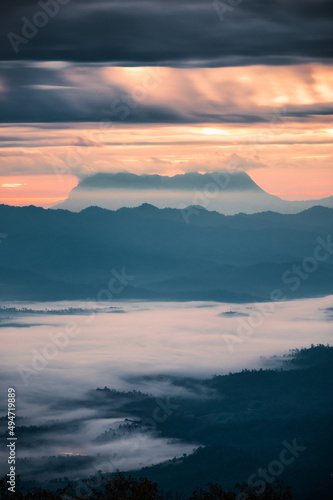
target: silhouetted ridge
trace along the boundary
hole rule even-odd
[[[170,177],[165,175],[151,174],[139,175],[125,172],[117,173],[97,173],[80,181],[78,185],[70,192],[66,200],[52,208],[64,208],[74,211],[79,211],[90,206],[99,206],[107,209],[116,210],[124,206],[135,207],[148,203],[162,209],[167,208],[199,207],[203,207],[208,210],[229,215],[240,213],[256,213],[268,210],[285,214],[296,213],[316,205],[333,208],[333,196],[321,200],[287,201],[266,192],[254,182],[246,172],[240,171],[219,171],[207,173],[191,172]]]
[[[6,271],[0,269],[0,298],[21,300],[80,299],[97,295],[109,282],[112,270],[119,272],[123,269],[131,276],[135,276],[122,291],[122,299],[131,298],[153,300],[208,300],[239,303],[269,300],[272,289],[281,289],[286,299],[327,295],[333,293],[333,271],[329,235],[333,234],[333,210],[319,208],[293,215],[283,215],[269,212],[250,215],[227,216],[205,210],[197,210],[188,222],[184,216],[184,211],[177,209],[160,209],[146,203],[136,208],[124,208],[114,211],[92,206],[78,213],[33,207],[0,207],[0,224],[1,232],[0,259],[6,266]],[[314,254],[319,239],[323,244],[320,255],[325,256],[309,278],[302,280],[294,274],[293,267]]]
[[[75,190],[118,189],[153,190],[204,190],[208,186],[214,184],[214,189],[218,191],[239,191],[248,190],[262,192],[264,191],[244,172],[224,172],[219,172],[202,174],[195,172],[176,175],[172,177],[167,176],[146,174],[142,175],[138,175],[130,173],[98,173],[81,181]]]

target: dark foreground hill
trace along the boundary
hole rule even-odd
[[[94,207],[75,213],[63,210],[46,210],[32,206],[20,208],[1,205],[0,210],[0,298],[27,300],[89,299],[102,300],[134,298],[155,300],[215,300],[227,302],[245,302],[253,300],[270,300],[272,290],[281,289],[281,297],[292,298],[318,296],[333,293],[332,241],[333,229],[333,208],[315,207],[299,214],[289,215],[267,212],[251,215],[241,214],[230,216],[195,208],[186,211],[174,209],[158,209],[150,205],[143,205],[137,208],[111,211]]]
[[[121,392],[107,388],[88,391],[84,398],[74,400],[64,395],[62,403],[68,409],[86,411],[94,408],[102,417],[127,418],[121,427],[113,427],[93,439],[105,444],[112,444],[123,438],[124,447],[131,446],[135,455],[135,443],[145,443],[141,437],[147,435],[181,440],[185,443],[197,443],[192,453],[149,467],[124,473],[125,477],[144,478],[158,484],[159,490],[171,494],[162,498],[178,498],[235,499],[235,496],[190,496],[196,487],[206,491],[210,482],[232,491],[235,483],[244,483],[265,495],[281,480],[292,487],[292,498],[302,500],[324,500],[329,499],[333,484],[333,431],[332,427],[333,409],[332,381],[333,375],[333,348],[320,345],[309,349],[296,350],[281,359],[268,360],[276,369],[245,371],[203,380],[162,375],[149,378],[165,387],[169,383],[169,396],[154,397],[137,391]],[[72,491],[81,492],[84,498],[95,498],[92,490],[99,489],[114,476],[117,466],[121,471],[125,462],[107,454],[103,456],[66,456],[21,459],[16,463],[25,487],[29,489],[39,484],[33,480],[33,471],[38,470],[38,478],[57,474],[59,479],[44,483],[43,487],[55,489],[67,487],[69,481],[64,478],[71,470],[93,470],[84,480],[72,481]],[[85,425],[85,420],[79,415],[64,423],[54,421],[31,427],[24,427],[24,421],[18,423],[17,434],[22,449],[28,449],[30,443],[47,440],[65,427],[69,430]],[[290,498],[277,496],[236,496],[237,500],[248,498]],[[141,381],[138,377],[136,386],[140,387]]]

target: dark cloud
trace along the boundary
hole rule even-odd
[[[2,66],[1,79],[4,88],[0,96],[1,115],[0,121],[4,123],[37,122],[99,122],[103,120],[108,120],[118,123],[197,123],[209,122],[214,123],[258,123],[267,121],[264,117],[250,113],[229,113],[221,106],[212,110],[207,104],[200,108],[196,107],[189,110],[173,103],[151,102],[151,97],[140,83],[135,88],[147,93],[144,100],[135,101],[126,87],[115,83],[111,84],[99,78],[95,68],[88,65],[82,66],[71,64],[64,68],[43,66],[28,62],[23,64],[13,63],[7,63]],[[71,81],[68,76],[68,72],[81,78],[76,86],[71,85]]]
[[[112,114],[110,106],[129,90],[120,83],[103,81],[98,71],[107,66],[143,66],[204,67],[264,65],[297,65],[310,62],[332,63],[332,34],[333,2],[326,0],[297,0],[290,2],[283,0],[242,0],[237,7],[234,1],[206,0],[154,0],[123,0],[119,1],[67,0],[20,1],[4,6],[0,22],[0,58],[2,62],[0,80],[0,122],[5,123],[23,123],[98,122],[104,119],[116,122],[181,124],[202,123],[263,123],[268,121],[266,110],[239,106],[234,84],[220,88],[225,102],[212,102],[212,93],[205,103],[201,102],[195,86],[188,86],[184,93],[196,106],[182,105],[169,99],[159,101],[148,98],[133,107],[125,108],[122,102],[114,105]],[[286,116],[306,120],[316,115],[332,115],[332,106],[319,104],[309,107],[289,106]],[[29,22],[38,23],[39,27],[24,28]],[[242,87],[237,94],[251,98]],[[304,70],[304,82],[313,77]]]
[[[67,4],[60,5],[57,13],[52,17],[38,19],[37,12],[42,10],[38,1],[20,1],[4,6],[1,23],[1,42],[0,57],[4,60],[22,59],[91,62],[108,62],[120,65],[149,65],[160,64],[174,66],[229,66],[259,63],[270,64],[292,64],[309,60],[323,60],[332,58],[332,29],[333,5],[330,0],[296,0],[292,2],[284,0],[245,0],[235,7],[231,1],[190,0],[181,2],[174,0],[129,0],[115,1],[69,0]],[[46,25],[38,28],[27,42],[19,44],[16,54],[7,36],[11,32],[22,37],[22,16]]]
[[[184,74],[180,75],[177,70],[161,70],[173,73],[160,76],[152,90],[148,86],[155,83],[153,77],[147,71],[159,72],[160,68],[147,69],[134,83],[121,75],[119,68],[112,68],[108,79],[105,66],[69,63],[6,62],[1,64],[0,89],[0,106],[1,110],[0,123],[40,123],[39,128],[48,128],[47,123],[70,123],[111,121],[115,125],[124,123],[129,124],[149,123],[184,124],[213,123],[237,124],[268,123],[274,115],[271,106],[258,105],[253,98],[252,93],[257,92],[256,85],[242,86],[236,81],[221,80],[220,84],[211,82],[214,90],[207,98],[204,79],[197,83]],[[303,105],[290,104],[282,110],[281,119],[296,118],[300,120],[310,120],[317,116],[327,117],[333,113],[333,104],[317,102],[313,96],[314,103]],[[172,78],[172,85],[175,91],[173,95],[168,96],[169,85],[168,78]],[[14,141],[16,137],[3,137],[4,142]],[[305,75],[305,80],[315,79],[312,74]],[[305,81],[312,92],[311,82]],[[31,140],[26,137],[19,142]],[[143,83],[149,78],[149,85]],[[60,129],[64,126],[57,125]]]

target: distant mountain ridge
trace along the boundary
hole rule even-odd
[[[264,192],[245,172],[240,171],[230,172],[222,171],[202,174],[195,172],[180,174],[171,177],[157,174],[144,174],[140,175],[122,172],[118,173],[98,173],[81,181],[78,187],[88,190],[97,188],[102,190],[115,188],[130,189],[151,189],[166,190],[170,189],[179,190],[192,190],[199,189],[204,190],[208,185],[213,184],[216,190],[221,191],[225,190],[234,191],[248,190],[259,192]]]
[[[73,211],[80,211],[91,206],[95,206],[115,210],[124,206],[131,207],[137,207],[145,203],[151,204],[159,208],[185,208],[192,205],[202,206],[208,210],[230,215],[243,212],[248,213],[255,213],[269,210],[282,213],[297,213],[317,205],[333,208],[333,196],[320,200],[294,201],[286,201],[267,193],[256,184],[247,173],[240,171],[221,171],[202,174],[195,172],[176,175],[172,177],[159,175],[138,175],[130,173],[99,173],[81,180],[78,185],[69,193],[68,199],[52,208],[61,208]]]
[[[5,300],[51,300],[96,298],[99,292],[106,289],[114,271],[121,274],[123,270],[134,278],[121,287],[121,294],[111,294],[113,299],[182,300],[216,300],[224,302],[251,302],[269,299],[273,289],[280,288],[286,298],[314,297],[333,293],[333,273],[332,256],[318,263],[317,269],[295,290],[291,289],[292,265],[302,265],[303,260],[313,256],[319,238],[326,242],[333,234],[333,209],[316,207],[294,215],[285,215],[269,212],[251,215],[243,214],[228,216],[200,209],[185,223],[182,210],[157,208],[148,204],[136,208],[122,208],[114,212],[94,206],[78,213],[64,210],[44,209],[32,206],[20,207],[0,206],[0,230],[8,235],[0,244],[0,299]],[[291,273],[288,281],[283,282],[282,278],[286,272]]]

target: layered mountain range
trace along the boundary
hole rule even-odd
[[[281,297],[291,298],[319,296],[333,293],[332,237],[333,231],[333,208],[315,207],[297,214],[284,215],[271,212],[227,216],[195,207],[185,209],[159,209],[147,203],[137,208],[124,208],[114,211],[93,207],[78,212],[30,207],[0,206],[0,226],[2,235],[0,247],[0,295],[1,299],[36,300],[79,299],[107,300],[133,298],[155,300],[217,300],[225,302],[242,302],[270,300],[272,291],[279,288],[282,292]]]

